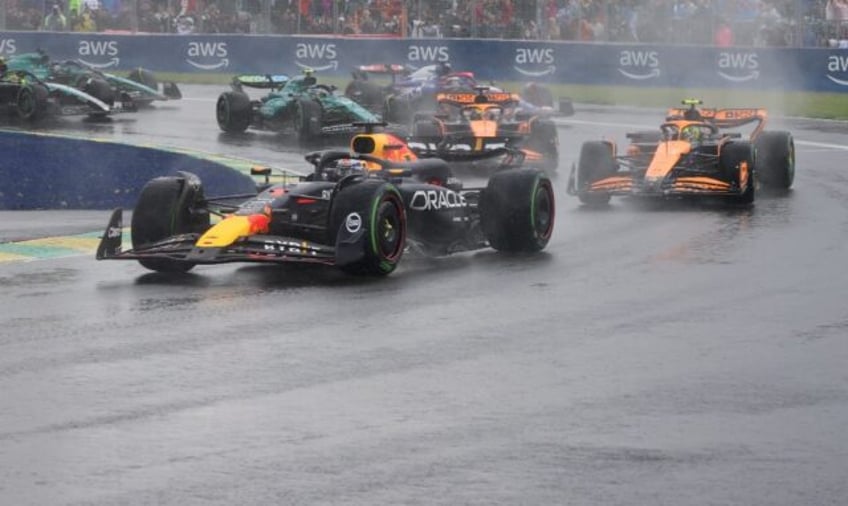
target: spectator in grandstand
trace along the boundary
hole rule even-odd
[[[843,22],[848,21],[848,0],[828,0],[825,7],[825,19],[828,21],[832,21]]]
[[[725,17],[719,17],[716,22],[716,26],[713,41],[714,45],[720,47],[730,47],[734,45],[734,39],[732,27]]]
[[[91,11],[87,5],[84,5],[81,15],[75,15],[74,11],[71,11],[71,30],[77,32],[97,32],[97,24]]]
[[[181,14],[174,19],[174,25],[176,33],[181,35],[185,35],[195,33],[195,23],[193,17],[185,14]]]
[[[61,9],[60,5],[57,3],[53,3],[50,12],[45,16],[42,28],[46,31],[67,31],[67,20]]]

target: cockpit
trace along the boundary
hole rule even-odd
[[[691,142],[700,142],[707,139],[713,138],[717,134],[718,130],[715,126],[705,123],[690,123],[681,125],[676,123],[665,123],[660,127],[664,140],[681,140]]]
[[[477,106],[469,106],[462,109],[462,115],[465,120],[470,121],[477,121],[481,120],[498,122],[503,117],[504,111],[502,107],[498,106],[479,107]]]

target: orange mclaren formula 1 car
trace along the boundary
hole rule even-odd
[[[577,165],[573,167],[568,186],[568,192],[579,197],[585,204],[606,204],[613,195],[657,197],[720,197],[736,203],[749,204],[753,202],[758,184],[766,188],[789,189],[794,177],[795,161],[794,140],[789,132],[764,130],[767,114],[766,110],[737,108],[728,109],[700,108],[701,100],[687,99],[682,102],[689,107],[669,109],[666,120],[657,131],[627,133],[630,143],[623,155],[617,154],[617,146],[612,141],[591,141],[583,144]],[[748,139],[743,139],[740,132],[723,131],[752,123],[756,124]]]
[[[512,148],[521,150],[525,157],[525,164],[553,173],[557,170],[559,160],[557,131],[549,113],[542,108],[527,109],[517,93],[494,92],[485,87],[478,87],[476,93],[441,93],[437,95],[438,111],[416,114],[411,128],[410,144],[420,155],[441,157],[458,152],[477,152],[501,148]]]

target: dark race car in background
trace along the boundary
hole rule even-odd
[[[555,173],[559,165],[558,136],[556,127],[549,114],[542,109],[532,110],[522,106],[519,94],[493,91],[486,87],[478,87],[475,93],[441,93],[436,96],[437,112],[416,113],[409,138],[410,145],[422,155],[440,157],[450,153],[487,151],[502,148],[520,149],[523,153],[525,164],[540,168],[551,174]]]
[[[294,136],[301,144],[308,145],[318,142],[327,136],[349,135],[358,131],[357,123],[373,123],[379,121],[378,117],[354,101],[335,92],[335,87],[318,83],[312,72],[292,78],[285,75],[239,75],[232,80],[232,90],[220,94],[216,104],[216,117],[219,127],[226,133],[241,133],[249,128],[274,131]],[[259,99],[251,99],[243,88],[265,89],[271,91]]]
[[[305,156],[313,166],[313,172],[296,183],[258,184],[257,194],[206,197],[201,181],[191,173],[153,179],[143,189],[133,212],[131,228],[132,249],[122,250],[122,210],[114,211],[97,251],[97,259],[137,260],[148,269],[166,272],[186,272],[198,264],[237,262],[272,263],[304,262],[331,265],[349,273],[382,276],[393,272],[406,251],[429,255],[445,255],[489,247],[506,252],[538,252],[546,246],[553,232],[555,210],[554,193],[550,179],[539,170],[509,166],[493,175],[483,187],[467,188],[453,175],[448,162],[438,159],[418,159],[392,134],[370,132],[353,137],[350,151],[318,151]],[[253,173],[268,176],[272,170],[264,168]],[[211,213],[223,218],[213,225],[210,220]]]
[[[133,104],[107,103],[74,87],[61,84],[43,81],[36,76],[26,71],[6,71],[0,78],[0,106],[8,117],[28,122],[34,122],[52,117],[80,115],[96,118],[102,118],[131,106]]]
[[[440,93],[473,93],[481,84],[476,80],[473,72],[462,71],[454,72],[449,64],[442,63],[424,66],[418,69],[398,64],[377,64],[359,66],[353,73],[353,78],[346,87],[345,94],[380,115],[387,122],[409,124],[417,112],[434,110],[436,106],[436,95]],[[537,83],[529,83],[520,90],[520,107],[534,114],[542,110],[568,115],[574,114],[570,100],[566,99],[555,100],[549,88]],[[387,84],[377,82],[369,76],[390,76],[390,80]],[[493,86],[489,87],[494,91],[503,91]]]
[[[134,69],[127,78],[95,69],[78,60],[52,61],[44,51],[11,56],[6,63],[9,70],[17,70],[27,72],[38,77],[41,81],[73,87],[104,102],[110,106],[119,102],[125,104],[132,102],[135,107],[150,105],[154,101],[163,101],[181,98],[181,93],[175,83],[163,83],[163,93],[158,92],[158,83],[152,73],[143,69]]]
[[[352,73],[352,79],[345,87],[344,95],[372,111],[383,114],[385,102],[387,97],[397,92],[404,84],[409,81],[408,76],[414,70],[409,66],[397,64],[373,64],[358,66]]]
[[[727,109],[699,108],[700,100],[688,99],[683,102],[688,108],[671,108],[659,130],[628,133],[630,142],[625,154],[618,154],[615,143],[604,140],[583,143],[577,165],[573,168],[567,191],[578,196],[585,204],[606,204],[614,194],[656,198],[715,197],[747,205],[754,201],[757,186],[781,190],[789,189],[794,179],[795,163],[794,141],[790,132],[764,130],[767,114],[764,109],[746,108]],[[728,132],[723,129],[738,127],[756,122],[756,126],[746,140],[740,132]]]

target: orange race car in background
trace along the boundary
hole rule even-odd
[[[765,109],[730,108],[726,109],[700,108],[701,100],[687,99],[682,102],[689,107],[669,109],[666,119],[658,131],[645,131],[626,134],[630,142],[624,155],[619,155],[615,143],[607,140],[584,142],[577,165],[572,170],[568,185],[568,192],[579,197],[585,204],[606,204],[613,195],[659,197],[684,197],[701,196],[722,197],[736,203],[748,204],[753,202],[758,183],[764,187],[788,190],[794,180],[795,160],[794,140],[789,132],[764,130],[767,114]],[[746,140],[740,132],[727,132],[722,129],[738,127],[751,123],[757,124]]]
[[[420,155],[442,157],[461,152],[478,152],[501,148],[518,149],[524,153],[525,164],[553,173],[557,170],[559,161],[557,128],[548,113],[541,109],[527,110],[521,106],[521,97],[517,94],[490,90],[486,87],[478,87],[476,93],[440,93],[436,96],[438,111],[415,114],[409,139],[410,144]]]

